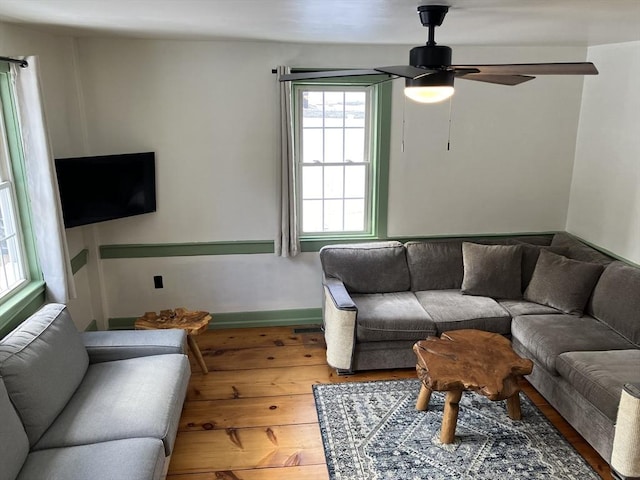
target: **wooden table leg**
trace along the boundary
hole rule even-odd
[[[426,386],[422,382],[421,387],[416,404],[416,410],[423,411],[427,410],[431,396],[432,390]]]
[[[507,413],[510,418],[514,420],[521,420],[522,417],[521,412],[521,406],[520,402],[519,391],[514,394],[506,399],[507,405]]]
[[[440,439],[441,443],[446,444],[450,444],[454,442],[459,406],[459,402],[462,395],[462,390],[452,390],[447,392],[444,409],[443,419],[441,428]]]
[[[190,348],[202,370],[203,374],[207,374],[208,370],[202,355],[198,346],[195,340],[192,335],[187,335],[187,341]]]

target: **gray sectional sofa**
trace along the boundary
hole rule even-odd
[[[185,349],[185,332],[180,330],[94,332],[78,333],[65,306],[58,304],[47,304],[0,341],[0,480],[88,480],[156,480],[165,476],[175,439],[190,374],[190,368]]]
[[[417,340],[449,330],[473,328],[509,335],[517,353],[534,361],[534,369],[528,380],[606,460],[610,460],[618,405],[624,384],[640,384],[640,269],[609,257],[564,232],[553,235],[413,241],[404,244],[394,241],[324,247],[320,253],[323,275],[324,298],[323,313],[328,363],[341,373],[373,369],[408,368],[416,364],[411,346]]]

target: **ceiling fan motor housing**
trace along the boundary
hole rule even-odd
[[[451,65],[452,53],[451,47],[439,45],[426,45],[412,48],[410,52],[410,65],[416,67],[421,67],[436,68],[447,67]]]

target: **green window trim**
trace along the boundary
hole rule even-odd
[[[37,257],[31,218],[31,213],[27,187],[27,179],[17,109],[13,93],[13,88],[10,76],[10,65],[6,62],[0,62],[0,97],[2,104],[2,114],[4,118],[7,147],[10,159],[12,174],[12,182],[15,190],[16,204],[27,270],[29,280],[20,287],[3,298],[0,302],[0,337],[5,335],[45,303],[45,285]]]
[[[371,222],[370,233],[359,234],[334,232],[323,235],[301,235],[300,239],[302,251],[306,251],[303,243],[310,242],[310,246],[318,242],[337,241],[363,241],[387,239],[390,147],[391,135],[392,77],[386,74],[349,77],[307,80],[301,80],[293,82],[293,91],[297,85],[317,85],[346,86],[375,86],[374,93],[372,118],[374,118],[374,129],[372,133],[372,145],[374,161],[372,167],[372,175]],[[296,98],[295,94],[293,99],[294,117],[294,122],[298,122],[297,116]],[[301,72],[317,71],[319,69],[307,69],[300,68],[291,70],[296,73]]]

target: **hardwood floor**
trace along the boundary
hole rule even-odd
[[[416,377],[415,369],[369,372],[340,377],[326,364],[324,339],[321,332],[310,332],[307,325],[296,332],[295,327],[210,330],[196,338],[210,373],[204,376],[192,357],[192,375],[167,480],[322,480],[328,477],[311,387],[315,383],[352,382]],[[604,479],[611,479],[608,465],[559,415],[526,381],[522,389]]]

